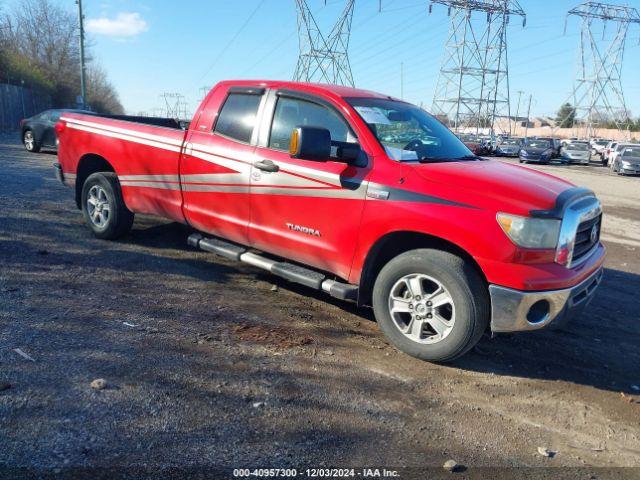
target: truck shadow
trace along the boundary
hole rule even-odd
[[[583,316],[575,319],[562,330],[546,330],[517,334],[485,335],[476,347],[449,366],[460,369],[498,375],[555,381],[564,381],[607,390],[632,394],[640,394],[632,386],[640,386],[640,379],[637,372],[640,365],[640,350],[637,345],[640,334],[640,315],[637,309],[637,294],[640,290],[640,276],[622,271],[607,269],[602,283],[595,297]],[[270,279],[273,283],[293,292],[329,303],[348,313],[375,322],[372,310],[368,308],[357,308],[355,304],[339,301],[318,292],[280,280]]]
[[[456,368],[499,375],[548,380],[560,380],[607,390],[639,394],[631,386],[640,384],[636,369],[640,364],[640,351],[637,347],[637,340],[640,336],[640,324],[637,308],[637,294],[640,290],[640,275],[608,269],[597,294],[583,316],[575,319],[563,330],[551,331],[547,330],[519,334],[485,335],[477,347],[452,365]],[[290,282],[256,269],[209,254],[198,252],[199,256],[212,262],[205,268],[224,271],[225,277],[235,270],[253,276],[256,280],[272,284],[290,293],[318,301],[309,307],[317,314],[328,304],[351,316],[352,320],[365,320],[375,322],[372,310],[368,308],[358,308],[354,303],[337,300],[324,293]],[[161,248],[188,249],[184,243],[191,229],[175,224],[168,224],[135,231],[125,241],[154,249]],[[331,341],[341,342],[338,335],[358,335],[357,329],[337,329]],[[183,259],[178,261],[195,265],[198,261]],[[371,328],[359,334],[372,335]],[[326,321],[333,322],[331,315],[326,315]],[[202,269],[196,269],[201,276]]]
[[[595,297],[583,316],[575,319],[564,329],[556,331],[543,331],[506,335],[498,335],[491,339],[488,334],[471,353],[454,363],[457,368],[493,374],[550,380],[559,380],[596,387],[600,389],[635,394],[640,393],[631,386],[639,387],[638,369],[640,365],[640,352],[638,345],[640,326],[637,295],[640,290],[640,276],[622,271],[607,269],[602,283]]]
[[[58,263],[92,268],[96,265],[105,265],[119,272],[124,281],[134,281],[135,274],[153,272],[158,275],[170,275],[194,280],[187,288],[200,290],[199,295],[228,294],[231,288],[241,288],[245,293],[254,292],[254,296],[271,295],[269,285],[276,285],[282,292],[275,297],[262,300],[279,309],[283,325],[295,320],[295,315],[303,314],[314,319],[316,335],[328,336],[317,340],[346,345],[356,338],[367,338],[367,343],[385,343],[382,334],[373,326],[374,318],[370,308],[359,308],[353,303],[337,300],[324,293],[294,284],[244,264],[228,261],[214,255],[192,249],[185,244],[192,229],[176,223],[159,223],[156,218],[143,216],[137,219],[133,231],[117,243],[96,240],[87,233],[86,244],[94,252],[89,257],[83,252],[66,252],[59,256],[55,251],[40,260],[46,265],[53,266]],[[640,330],[637,294],[640,290],[640,275],[608,269],[598,292],[584,316],[575,319],[565,330],[494,336],[485,335],[477,347],[453,364],[454,368],[499,375],[548,380],[560,380],[606,390],[638,394],[631,386],[640,384],[637,372],[640,361],[640,351],[637,346]],[[30,219],[29,224],[36,231],[42,231],[48,236],[57,234],[73,243],[80,225],[64,228],[58,233],[50,223],[40,225],[40,220]],[[4,240],[4,251],[18,251],[25,248],[21,243]],[[372,323],[357,327],[337,325],[345,319],[352,325],[363,319]],[[406,362],[415,362],[415,368],[421,372],[420,361],[406,357]],[[234,286],[228,284],[230,277],[234,277]],[[13,219],[5,218],[8,228]]]

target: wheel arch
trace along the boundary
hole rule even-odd
[[[41,137],[37,128],[33,125],[28,124],[30,125],[24,125],[21,129],[21,140],[24,145],[24,137],[27,131],[31,131],[31,132],[36,143],[40,143]]]
[[[423,248],[431,248],[449,252],[466,260],[478,272],[484,283],[488,285],[486,277],[480,266],[472,256],[465,249],[446,239],[425,233],[413,231],[395,231],[386,234],[375,242],[367,254],[360,277],[358,299],[358,305],[370,305],[374,283],[378,274],[387,263],[396,256],[411,250]]]
[[[115,172],[115,170],[108,160],[97,154],[85,154],[79,160],[76,171],[75,194],[76,205],[80,210],[81,206],[81,198],[83,185],[87,178],[94,173],[101,172]]]

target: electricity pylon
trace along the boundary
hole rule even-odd
[[[164,110],[164,116],[167,118],[172,118],[179,119],[184,114],[185,106],[184,96],[179,93],[166,92],[160,95],[160,97],[163,100],[165,105]]]
[[[347,0],[344,9],[328,35],[323,34],[309,8],[306,0],[296,0],[299,43],[299,55],[294,77],[294,81],[315,82],[350,86],[355,87],[348,56],[348,49],[354,8],[355,0]]]
[[[433,113],[444,121],[453,129],[479,132],[488,128],[491,133],[511,133],[511,121],[507,43],[507,30],[510,17],[517,16],[523,18],[523,26],[526,26],[526,14],[516,0],[432,0],[428,10],[431,14],[434,4],[446,5],[450,19],[450,29],[433,103]]]
[[[640,14],[636,8],[593,2],[587,2],[569,10],[565,24],[571,16],[581,17],[581,40],[578,70],[572,94],[569,101],[575,109],[569,114],[576,118],[569,122],[582,130],[585,137],[595,137],[595,130],[605,122],[614,123],[619,131],[625,130],[625,123],[629,118],[621,81],[625,46],[629,29],[633,24],[640,25]],[[605,38],[607,24],[613,23],[612,38]],[[568,119],[560,119],[559,127],[566,123]]]

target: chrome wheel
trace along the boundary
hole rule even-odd
[[[90,188],[87,197],[87,212],[92,223],[99,228],[104,228],[107,224],[109,220],[111,207],[105,190],[100,185],[95,185]]]
[[[408,339],[421,344],[431,344],[439,342],[446,338],[452,330],[455,322],[455,305],[452,297],[446,288],[438,280],[423,274],[411,274],[403,277],[394,284],[389,295],[388,306],[391,317],[395,325]]]
[[[25,148],[29,151],[33,151],[34,149],[35,144],[35,140],[32,132],[27,130],[24,134],[24,142]]]

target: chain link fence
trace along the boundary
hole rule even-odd
[[[11,132],[19,129],[19,123],[21,119],[27,118],[51,107],[51,99],[49,95],[38,92],[25,87],[4,83],[0,83],[0,132]]]

